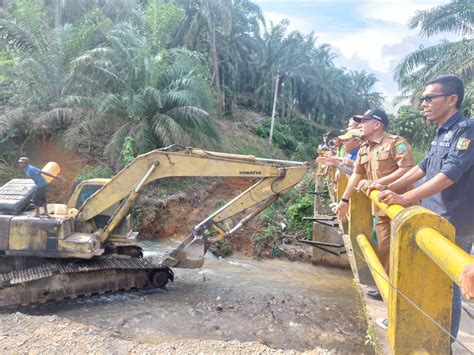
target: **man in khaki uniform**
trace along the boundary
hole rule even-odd
[[[354,121],[361,123],[361,136],[364,141],[360,148],[353,172],[337,208],[338,218],[343,219],[347,215],[349,199],[355,190],[366,189],[371,183],[375,182],[385,186],[396,180],[415,165],[415,161],[412,155],[410,146],[406,140],[399,136],[388,134],[386,130],[388,125],[388,118],[384,111],[379,109],[368,110],[364,115],[353,116]],[[377,217],[376,227],[378,243],[377,254],[387,273],[389,272],[390,234],[390,218],[372,204],[373,215]]]

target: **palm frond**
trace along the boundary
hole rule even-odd
[[[416,51],[410,54],[396,67],[394,75],[395,79],[398,83],[404,93],[412,92],[412,99],[416,99],[416,94],[420,92],[425,83],[434,78],[435,76],[446,73],[451,73],[457,75],[467,83],[471,82],[474,78],[474,63],[472,59],[472,54],[474,50],[474,40],[470,39],[465,39],[457,42],[450,42],[445,40],[436,45],[427,48],[421,47]]]
[[[68,126],[74,121],[79,121],[83,116],[82,111],[69,108],[55,108],[39,116],[35,121],[39,127],[46,127],[54,124],[59,125],[63,125]]]
[[[148,86],[144,89],[143,93],[146,98],[157,105],[159,109],[161,109],[163,104],[162,103],[162,94],[160,90],[154,87]]]
[[[126,137],[129,136],[131,130],[133,126],[131,122],[127,122],[120,126],[114,133],[111,137],[109,143],[106,145],[104,153],[105,154],[110,157],[112,161],[117,161],[120,157],[121,151]]]
[[[120,95],[109,93],[100,98],[99,99],[96,105],[97,109],[98,112],[103,113],[107,113],[116,112],[121,109],[123,108]]]
[[[474,33],[474,4],[472,0],[454,0],[449,3],[438,6],[428,10],[417,11],[415,16],[409,20],[409,27],[413,29],[419,27],[421,35],[429,37],[439,33],[448,32],[452,32],[464,36],[472,36]]]
[[[9,45],[15,48],[28,54],[32,53],[38,49],[35,39],[30,32],[26,31],[22,28],[16,24],[8,20],[0,19],[0,33],[3,40]]]
[[[128,101],[127,108],[127,113],[129,117],[137,117],[141,116],[145,113],[147,106],[146,108],[146,103],[144,99],[141,95],[135,94],[134,94],[126,100]]]
[[[58,106],[71,107],[75,107],[92,109],[93,108],[95,103],[94,98],[89,97],[85,96],[75,95],[67,95],[62,98],[58,102]]]
[[[22,132],[29,131],[32,126],[32,116],[31,112],[24,108],[17,108],[8,110],[0,116],[0,122],[1,120],[0,129],[0,136],[8,136],[12,137],[15,136],[15,132]]]
[[[167,112],[166,111],[166,115],[171,117],[182,127],[190,134],[192,135],[196,132],[199,132],[211,138],[218,139],[218,133],[207,112],[199,108],[190,106],[184,107],[176,107]]]
[[[154,124],[153,125],[153,131],[158,140],[165,146],[170,145],[174,143],[181,142],[185,142],[187,136],[185,130],[171,117],[165,114],[159,113],[153,117]]]
[[[172,107],[179,106],[177,107],[184,106],[192,106],[193,104],[193,100],[191,96],[189,91],[185,90],[171,90],[173,91],[169,91],[163,96],[164,102],[164,106],[167,110],[168,109]]]

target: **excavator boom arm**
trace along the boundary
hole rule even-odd
[[[166,177],[189,177],[193,176],[200,177],[246,177],[263,179],[261,189],[255,189],[246,196],[241,207],[237,201],[234,205],[240,210],[250,207],[272,195],[283,191],[299,182],[308,168],[308,163],[264,159],[248,156],[213,152],[190,148],[175,152],[164,150],[156,150],[137,157],[91,197],[84,202],[79,211],[78,218],[85,221],[89,220],[107,209],[114,204],[130,195],[140,184],[146,184],[158,179]],[[156,167],[143,179],[145,175],[155,163]],[[272,178],[265,183],[265,178]],[[230,209],[232,215],[236,214]]]

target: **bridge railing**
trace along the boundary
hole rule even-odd
[[[384,300],[388,306],[388,336],[391,349],[395,354],[423,353],[450,354],[450,338],[449,334],[451,323],[453,282],[459,284],[462,271],[467,264],[474,262],[474,258],[455,245],[455,229],[448,221],[431,211],[419,206],[405,208],[399,205],[386,205],[378,200],[379,191],[372,191],[369,197],[361,192],[354,193],[350,200],[347,233],[354,258],[351,264],[354,274],[361,284],[376,284]],[[373,223],[371,201],[391,218],[390,277],[384,270],[375,252],[373,236]],[[339,201],[347,184],[347,176],[341,173],[334,196]],[[333,175],[326,178],[333,180]]]

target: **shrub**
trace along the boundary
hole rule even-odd
[[[95,167],[87,165],[80,170],[76,179],[78,181],[79,181],[96,178],[109,178],[113,175],[112,170],[108,165],[102,164],[100,165]]]
[[[289,224],[290,228],[296,231],[300,231],[304,230],[307,238],[311,240],[312,232],[312,224],[307,222],[303,220],[303,217],[309,217],[313,215],[314,207],[314,199],[308,196],[304,196],[299,198],[296,202],[288,208],[288,212]]]
[[[431,141],[434,136],[435,126],[427,123],[425,118],[419,109],[406,106],[402,106],[399,110],[396,118],[390,121],[389,130],[392,133],[403,137],[414,147],[419,148],[419,151],[426,151]]]

